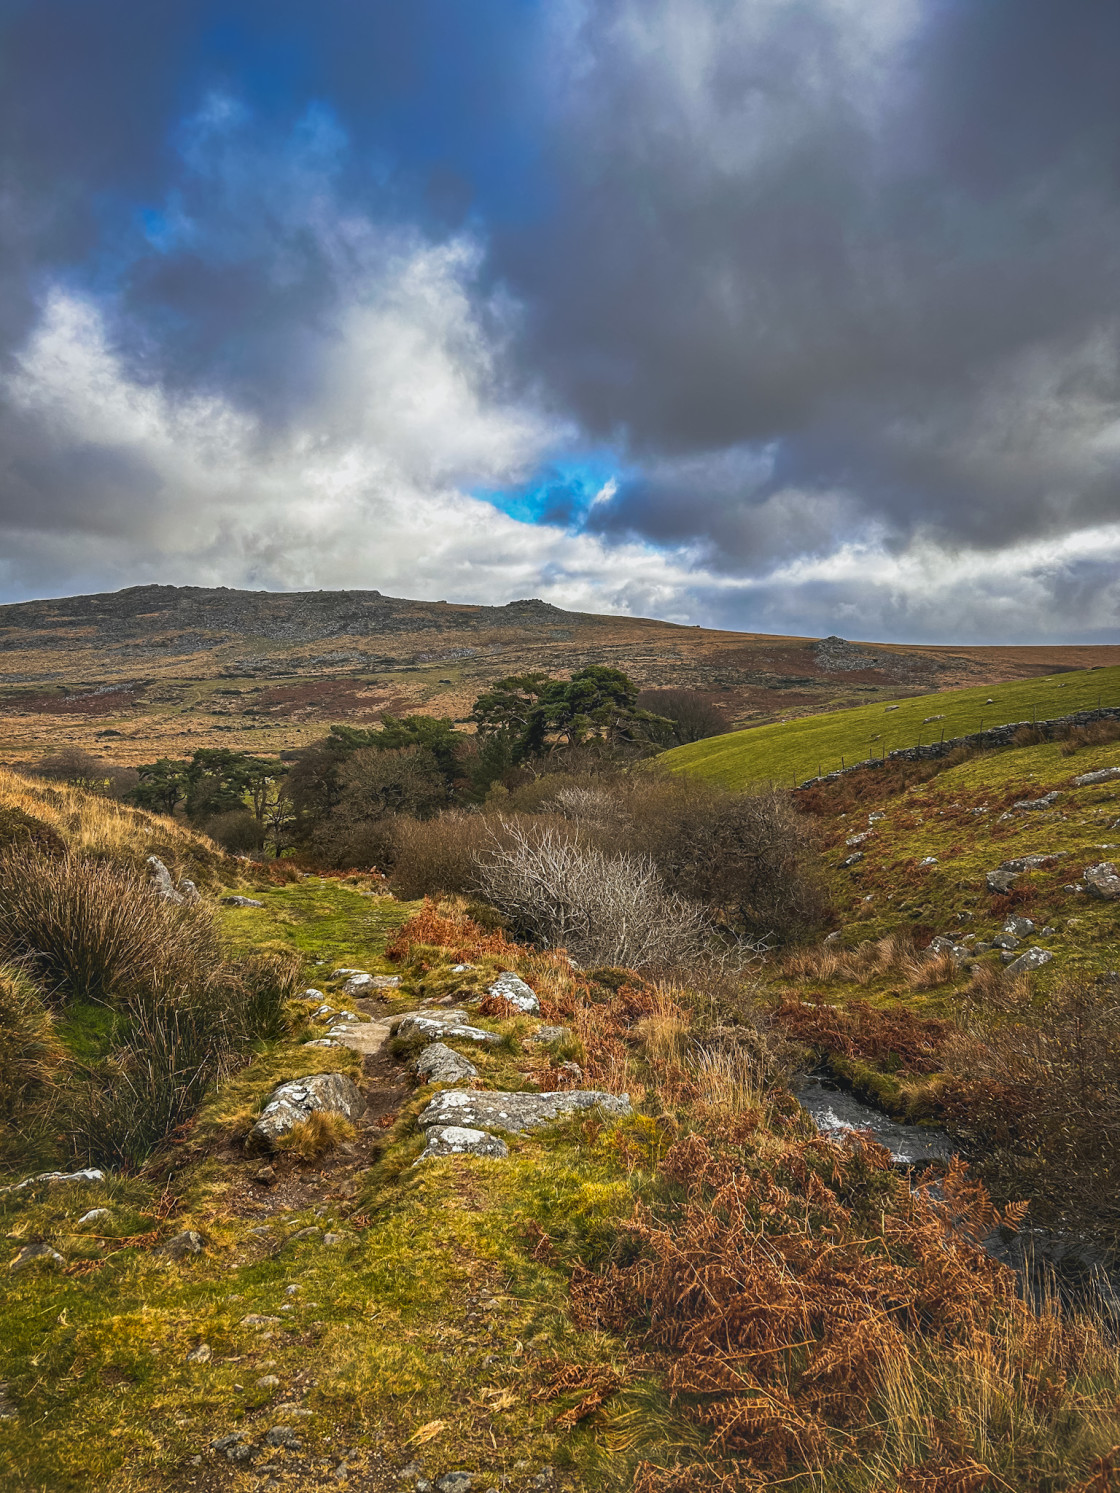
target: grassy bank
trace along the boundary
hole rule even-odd
[[[1013,722],[1050,719],[1102,705],[1120,707],[1120,668],[1112,667],[1047,676],[1038,679],[928,694],[884,706],[880,703],[765,726],[708,739],[670,750],[657,759],[670,769],[717,781],[735,790],[764,781],[787,787],[852,763],[944,737],[951,738]]]

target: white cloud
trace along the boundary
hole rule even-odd
[[[56,289],[9,382],[9,398],[54,446],[85,454],[110,453],[133,477],[117,505],[67,503],[64,519],[27,512],[4,532],[6,587],[27,595],[31,575],[52,589],[68,588],[72,575],[94,575],[110,586],[152,579],[279,588],[370,587],[408,596],[501,602],[534,593],[565,605],[623,611],[673,610],[689,579],[687,559],[640,544],[609,545],[596,538],[517,522],[466,490],[477,483],[512,485],[526,478],[569,432],[533,408],[494,399],[497,354],[480,329],[467,290],[472,251],[456,246],[397,257],[388,278],[341,317],[318,392],[298,421],[279,433],[219,396],[176,395],[130,376],[110,344],[105,318],[93,304]]]

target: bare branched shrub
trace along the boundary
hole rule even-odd
[[[546,806],[568,819],[580,824],[607,825],[617,823],[623,816],[622,806],[617,797],[604,788],[565,787],[558,792],[552,802]]]
[[[486,822],[478,813],[451,810],[429,820],[401,817],[394,822],[392,832],[393,858],[392,889],[399,898],[410,900],[429,895],[467,891],[474,883],[474,859],[486,840]]]
[[[671,966],[701,958],[711,940],[713,929],[700,905],[667,890],[650,858],[627,853],[612,856],[579,840],[564,838],[550,826],[534,832],[502,820],[477,862],[477,887],[481,895],[509,919],[517,935],[547,947],[563,947],[583,965]]]

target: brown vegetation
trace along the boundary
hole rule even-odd
[[[1120,986],[1111,982],[1068,981],[1059,986],[1043,1004],[1035,1001],[1025,981],[1012,982],[989,978],[970,987],[966,1030],[949,1047],[946,1067],[957,1080],[942,1098],[949,1115],[984,1156],[986,1171],[1001,1191],[1031,1197],[1033,1217],[1046,1225],[1084,1231],[1113,1252],[1120,1247],[1120,1113],[1116,1101],[1120,1054]]]

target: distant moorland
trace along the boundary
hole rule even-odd
[[[365,723],[414,710],[463,721],[479,691],[500,677],[533,669],[560,675],[594,663],[621,668],[645,689],[681,687],[708,693],[725,714],[729,729],[962,686],[981,686],[1068,670],[1120,663],[1120,646],[941,647],[817,640],[690,627],[656,620],[569,612],[535,599],[493,606],[397,600],[374,591],[275,593],[152,585],[106,594],[0,606],[0,761],[33,763],[45,753],[73,745],[131,765],[162,755],[181,757],[202,744],[270,754],[308,744],[331,722]]]

